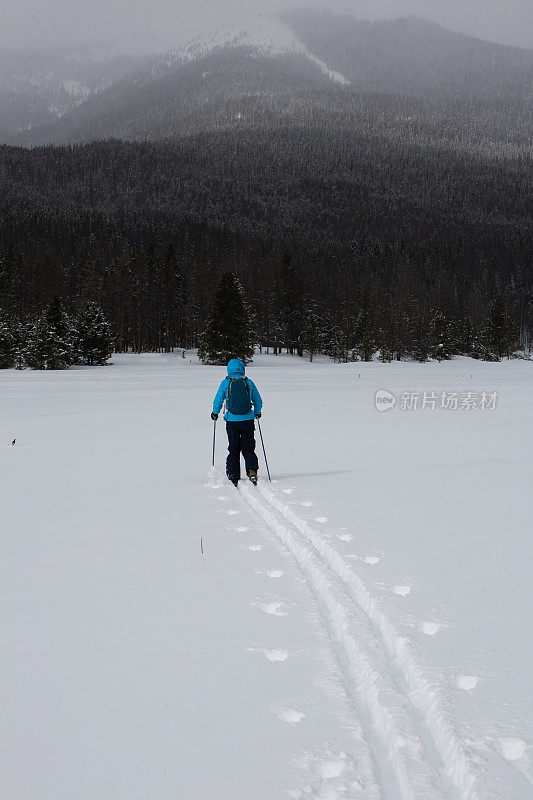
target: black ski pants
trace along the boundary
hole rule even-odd
[[[254,439],[255,425],[254,420],[246,420],[242,421],[226,421],[226,427],[229,445],[228,450],[229,452],[226,463],[226,473],[229,479],[240,480],[240,453],[242,452],[245,461],[246,473],[250,470],[258,470],[258,461],[255,451],[255,437]]]

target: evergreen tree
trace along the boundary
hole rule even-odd
[[[24,353],[24,360],[29,367],[36,370],[50,370],[67,369],[72,363],[72,350],[58,334],[48,321],[45,315],[37,319],[30,333]]]
[[[215,293],[211,310],[206,326],[200,337],[198,354],[203,363],[224,365],[232,358],[240,358],[245,364],[251,361],[254,351],[254,337],[251,317],[240,282],[232,272],[227,271],[222,275],[217,289]]]
[[[367,362],[371,361],[373,356],[377,349],[376,340],[374,334],[371,316],[366,303],[362,309],[357,320],[355,336],[355,353],[361,360]]]
[[[410,352],[415,360],[422,363],[427,361],[430,356],[430,341],[427,321],[426,317],[419,313],[415,313],[413,309],[413,313],[409,320],[409,325],[408,330],[410,343]]]
[[[186,315],[185,310],[188,302],[187,289],[181,263],[177,257],[174,246],[170,243],[165,254],[162,269],[162,279],[160,287],[156,287],[156,291],[160,288],[163,294],[162,315],[162,323],[164,347],[165,352],[170,352],[177,343],[182,344],[186,343]]]
[[[463,314],[459,319],[457,327],[457,334],[456,341],[458,354],[467,355],[471,355],[473,351],[474,339],[475,341],[476,333],[471,317],[467,314]]]
[[[281,282],[281,300],[282,316],[284,331],[285,345],[287,349],[287,353],[293,354],[296,348],[298,352],[298,355],[302,355],[301,348],[297,345],[299,323],[298,314],[299,304],[299,296],[297,284],[297,277],[291,252],[285,252],[282,258],[280,274]]]
[[[333,325],[330,329],[327,341],[326,354],[332,358],[334,362],[346,363],[348,359],[348,345],[345,328],[336,325]]]
[[[492,362],[501,360],[492,350],[490,344],[489,324],[484,324],[474,331],[471,350],[468,354],[473,358]]]
[[[105,364],[113,348],[113,340],[110,327],[101,308],[96,303],[92,302],[87,304],[78,317],[77,322],[77,330],[78,348],[82,362],[91,366]]]
[[[15,338],[12,331],[12,325],[4,316],[0,314],[0,369],[7,369],[13,367],[15,359]]]
[[[66,354],[65,358],[68,366],[79,363],[80,356],[77,344],[77,336],[75,324],[64,310],[60,295],[55,295],[46,310],[45,317],[49,325],[62,344]]]
[[[386,329],[380,328],[378,339],[379,347],[379,360],[384,363],[388,363],[392,361],[394,357],[393,332],[390,327]]]
[[[43,315],[37,319],[33,327],[30,331],[24,354],[25,363],[32,369],[65,369],[72,365],[77,359],[77,351],[75,345],[75,336],[72,324],[68,316],[63,310],[60,298],[56,296],[51,302]]]
[[[313,361],[313,356],[321,350],[322,342],[322,331],[321,331],[319,318],[314,308],[310,308],[307,312],[307,323],[302,333],[301,342],[304,350],[308,350],[310,363]]]
[[[500,359],[506,356],[510,357],[512,353],[517,347],[517,337],[515,329],[512,323],[503,297],[500,294],[494,301],[490,309],[489,328],[489,340],[490,350]]]
[[[17,320],[13,323],[12,332],[14,339],[14,367],[20,370],[25,369],[27,365],[25,359],[25,353],[30,333],[30,327],[26,321]]]
[[[429,356],[439,361],[451,359],[453,352],[453,341],[450,322],[442,311],[435,312],[430,320],[429,329]]]

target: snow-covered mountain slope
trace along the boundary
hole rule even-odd
[[[213,427],[208,412],[224,368],[199,366],[195,354],[114,356],[114,365],[61,372],[0,371],[2,466],[1,582],[4,654],[1,711],[6,730],[1,796],[9,799],[188,800],[530,800],[532,793],[533,700],[531,677],[533,606],[530,473],[532,455],[531,362],[483,362],[460,358],[441,363],[309,363],[295,357],[257,355],[247,370],[264,396],[262,429],[274,482],[269,485],[260,453],[260,483],[235,488],[224,479],[225,430],[217,424],[216,469],[210,470]],[[343,411],[338,425],[324,417],[324,400],[339,397]],[[376,390],[386,389],[398,398],[394,409],[376,411]],[[497,393],[495,406],[480,408],[481,392]],[[457,391],[457,407],[440,401]]]
[[[271,15],[261,15],[247,21],[243,24],[228,26],[218,29],[211,34],[194,40],[181,49],[167,55],[165,60],[168,66],[204,57],[217,48],[247,47],[264,55],[303,54],[315,64],[333,81],[342,85],[347,85],[351,82],[340,73],[330,69],[326,63],[311,52],[296,36],[287,23],[277,16]]]
[[[122,55],[102,45],[84,46],[86,47],[27,51],[0,51],[0,140],[4,141],[17,133],[47,124],[52,124],[95,94],[104,90],[135,70],[145,66],[152,58]]]

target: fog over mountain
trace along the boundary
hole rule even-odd
[[[277,17],[261,15],[197,38],[161,56],[119,56],[102,47],[67,48],[12,54],[0,53],[0,141],[23,145],[73,143],[107,138],[164,140],[207,130],[240,129],[258,125],[309,124],[316,114],[328,116],[331,123],[349,115],[355,128],[367,127],[362,109],[372,109],[369,128],[378,130],[373,101],[361,97],[360,92],[427,100],[433,110],[422,114],[428,121],[435,112],[467,115],[457,130],[468,130],[468,146],[488,145],[493,152],[499,141],[508,155],[525,146],[533,96],[533,51],[496,44],[454,33],[434,23],[413,17],[377,22],[362,21],[351,15],[295,10]],[[407,128],[401,135],[412,139],[420,112],[408,103],[404,113]],[[434,132],[453,129],[447,122],[437,126],[431,121]],[[377,105],[395,107],[385,99]],[[490,135],[485,125],[491,119]]]
[[[528,0],[509,0],[504,3],[499,0],[436,0],[325,0],[321,4],[308,0],[155,0],[75,0],[0,0],[0,48],[20,49],[62,46],[95,41],[115,42],[121,50],[136,53],[162,51],[178,46],[190,38],[222,25],[236,22],[257,14],[281,13],[294,8],[320,7],[330,10],[353,13],[359,17],[373,19],[391,18],[412,14],[423,17],[455,30],[502,43],[533,47],[533,4]]]

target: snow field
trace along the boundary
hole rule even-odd
[[[436,687],[431,686],[414,662],[405,639],[398,636],[376,602],[369,594],[362,581],[336,551],[322,540],[320,536],[262,483],[258,489],[268,505],[259,502],[256,491],[245,485],[241,488],[248,502],[295,556],[328,613],[327,625],[333,636],[342,647],[350,667],[351,677],[347,679],[348,684],[355,682],[357,693],[386,752],[386,757],[380,771],[383,776],[391,765],[399,795],[404,800],[419,797],[442,797],[433,788],[431,771],[422,754],[425,733],[417,733],[416,715],[407,706],[413,702],[423,713],[434,748],[438,751],[449,780],[461,798],[476,798],[475,777],[453,728],[444,715]],[[392,664],[382,658],[379,667],[372,667],[362,648],[363,637],[360,626],[355,634],[349,634],[352,598],[374,626],[379,642],[392,658]],[[347,585],[350,597],[338,600],[332,590],[332,579],[328,575],[328,567]],[[393,711],[381,702],[384,695],[383,685],[385,677],[391,682],[387,695],[399,694]],[[399,666],[409,689],[407,696],[394,677],[394,669]],[[302,544],[293,530],[281,521],[282,516],[313,546],[314,552]],[[410,749],[414,762],[410,765],[406,737],[410,739]],[[406,718],[397,725],[394,718],[403,714]]]
[[[5,643],[2,713],[12,734],[5,745],[1,795],[18,800],[117,800],[229,798],[379,798],[383,800],[529,800],[531,792],[532,697],[530,687],[532,591],[530,577],[531,365],[518,362],[489,365],[461,359],[442,365],[308,364],[297,359],[258,356],[248,370],[265,399],[262,427],[275,484],[268,484],[261,464],[259,487],[243,482],[236,491],[216,468],[205,481],[211,446],[210,404],[223,370],[198,366],[192,354],[186,359],[170,356],[115,356],[113,366],[57,373],[1,372],[2,573]],[[373,395],[378,390],[498,390],[500,403],[494,412],[376,412]],[[217,465],[223,467],[226,434],[217,424]],[[335,397],[341,397],[340,414],[323,414]]]

